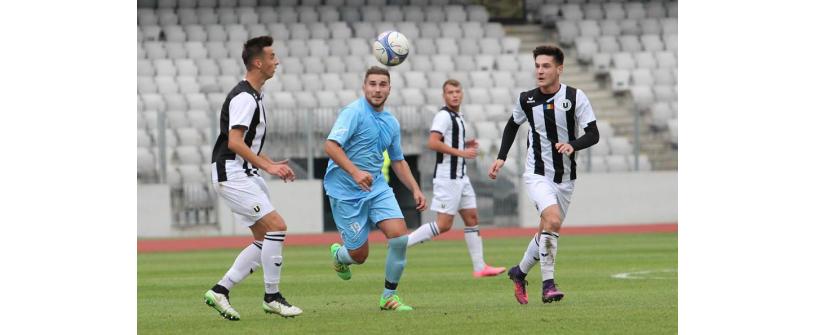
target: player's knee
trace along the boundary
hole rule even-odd
[[[450,230],[452,225],[452,223],[446,224],[447,223],[443,223],[439,224],[437,221],[437,225],[439,229],[439,233],[444,233]]]
[[[544,219],[545,225],[544,225],[546,229],[550,230],[557,231],[560,229],[562,223],[559,217],[552,216],[550,217],[545,217]]]

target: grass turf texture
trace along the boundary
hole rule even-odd
[[[433,241],[408,249],[408,263],[399,286],[399,295],[406,304],[414,307],[416,311],[400,313],[379,310],[378,303],[384,281],[385,244],[373,244],[366,264],[352,266],[353,278],[349,281],[341,281],[332,269],[329,256],[329,245],[285,247],[281,291],[289,302],[305,310],[301,316],[289,319],[262,313],[261,304],[263,293],[261,268],[229,292],[231,303],[241,315],[241,321],[227,321],[203,303],[203,293],[219,280],[232,263],[240,250],[226,250],[173,253],[138,253],[138,278],[137,309],[139,334],[230,334],[319,333],[371,334],[394,333],[448,334],[453,333],[543,332],[550,334],[677,334],[677,233],[649,234],[562,236],[559,240],[556,277],[559,287],[566,295],[563,301],[544,305],[540,299],[541,287],[539,266],[535,266],[528,276],[529,305],[519,305],[513,297],[513,286],[505,273],[497,277],[476,279],[471,276],[472,267],[464,241]],[[510,267],[518,263],[529,240],[525,237],[484,240],[485,258],[490,265]],[[650,274],[637,274],[638,279],[614,279],[614,273],[660,271]]]

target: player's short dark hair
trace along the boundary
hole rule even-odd
[[[379,75],[383,75],[387,76],[389,81],[390,81],[390,75],[388,70],[384,68],[376,66],[371,66],[366,72],[364,79],[366,82],[368,77],[368,76],[374,74]]]
[[[533,50],[533,59],[535,59],[540,55],[546,55],[554,57],[554,58],[558,65],[562,65],[564,61],[564,54],[562,50],[558,46],[552,45],[540,45]]]
[[[265,47],[272,46],[274,39],[270,36],[259,36],[250,39],[243,45],[242,58],[244,64],[247,70],[249,70],[251,65],[251,61],[262,54]]]
[[[447,85],[457,87],[461,87],[461,83],[458,80],[454,79],[449,79],[445,81],[442,86],[443,92]]]

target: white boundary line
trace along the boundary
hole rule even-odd
[[[671,273],[676,273],[678,269],[663,269],[661,270],[648,270],[632,272],[626,272],[614,274],[610,277],[617,279],[677,279],[677,277],[657,276],[650,275],[650,274]]]

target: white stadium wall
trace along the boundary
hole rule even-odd
[[[563,225],[568,227],[663,223],[673,223],[678,221],[678,176],[676,171],[654,171],[635,173],[584,173],[579,175],[568,213]],[[519,203],[522,227],[537,227],[539,220],[533,204],[528,199],[525,188],[519,196]]]
[[[576,186],[568,216],[564,224],[571,227],[678,222],[678,183],[676,170],[635,173],[607,173],[581,174]],[[177,237],[250,235],[249,229],[236,225],[227,206],[219,200],[219,220],[221,224],[217,227],[174,228],[171,224],[170,193],[167,185],[140,185],[138,187],[138,238],[168,238]],[[323,231],[322,180],[299,180],[293,183],[274,181],[269,184],[272,194],[272,203],[284,217],[290,233],[319,233]],[[538,221],[534,207],[526,195],[526,189],[521,189],[519,195],[520,219],[522,227],[536,227]],[[462,224],[457,220],[456,227],[461,228]],[[426,194],[427,199],[432,199],[432,194]]]

